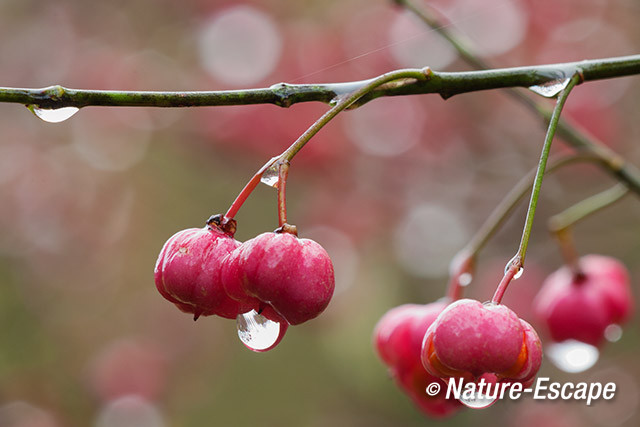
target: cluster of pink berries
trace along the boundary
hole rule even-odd
[[[317,317],[327,306],[333,294],[335,283],[333,266],[327,253],[319,244],[311,240],[297,238],[295,227],[285,226],[275,232],[263,233],[243,243],[234,239],[236,224],[234,220],[227,220],[224,224],[221,214],[210,218],[205,227],[182,230],[170,238],[162,248],[155,267],[155,284],[162,296],[177,306],[181,311],[193,314],[195,320],[200,316],[217,315],[224,318],[237,319],[250,315],[249,326],[253,323],[275,322],[280,326],[275,338],[265,346],[251,346],[244,340],[245,344],[254,351],[266,351],[277,345],[290,325],[297,325]]]
[[[463,406],[454,398],[446,399],[447,381],[451,379],[492,384],[505,384],[521,383],[525,389],[533,383],[542,361],[542,343],[533,327],[504,305],[467,299],[461,299],[450,303],[440,301],[425,305],[408,304],[393,308],[380,319],[374,331],[374,344],[378,354],[389,370],[396,383],[425,414],[436,417],[442,417],[453,413]],[[608,327],[627,321],[633,309],[633,304],[628,275],[623,265],[612,258],[592,255],[581,258],[578,270],[565,267],[554,273],[545,281],[534,303],[536,313],[541,326],[554,342],[574,340],[598,347],[602,345]],[[426,387],[435,382],[440,384],[440,392],[434,395],[427,392]],[[462,400],[468,406],[480,408]]]

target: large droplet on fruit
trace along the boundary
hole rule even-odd
[[[492,405],[497,399],[497,393],[494,393],[493,390],[486,391],[482,393],[478,390],[477,390],[472,393],[465,391],[460,396],[459,401],[466,406],[473,409],[483,409],[488,407]],[[490,387],[497,390],[500,384],[491,384]]]
[[[236,319],[238,335],[245,346],[251,350],[259,352],[268,350],[276,344],[281,334],[281,323],[270,320],[253,310],[252,311],[243,314],[239,314]]]
[[[599,357],[599,350],[595,346],[574,340],[568,340],[558,343],[553,343],[547,346],[545,353],[556,367],[568,373],[576,373],[584,371],[592,367],[597,361]]]
[[[44,109],[31,105],[26,107],[35,115],[42,120],[46,122],[53,123],[59,123],[64,121],[68,119],[78,112],[80,110],[75,107],[66,107],[54,109]]]
[[[535,93],[545,97],[550,98],[554,97],[559,94],[562,90],[566,88],[570,80],[571,79],[558,79],[538,85],[533,85],[528,88]]]

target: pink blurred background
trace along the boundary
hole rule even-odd
[[[328,108],[318,103],[281,108],[272,105],[175,109],[87,107],[60,125],[41,122],[21,105],[0,104],[0,423],[1,427],[254,425],[357,426],[424,425],[425,419],[395,387],[371,348],[371,332],[377,320],[390,308],[406,302],[425,303],[443,296],[449,262],[515,182],[536,164],[545,131],[540,121],[498,91],[460,95],[445,102],[435,95],[381,99],[341,115],[318,134],[292,163],[289,184],[289,218],[303,236],[315,239],[325,247],[335,262],[337,286],[334,299],[324,314],[310,323],[292,328],[277,349],[265,354],[251,354],[237,339],[234,322],[219,318],[192,319],[159,296],[153,284],[153,265],[163,242],[179,229],[202,226],[211,214],[224,212],[255,169],[280,152]],[[110,2],[3,0],[0,4],[0,86],[41,87],[56,84],[85,89],[203,90],[263,87],[283,81],[293,83],[333,82],[368,78],[396,68],[429,66],[437,70],[469,70],[452,48],[410,14],[386,0],[361,0],[301,2],[290,0],[242,1],[120,1]],[[501,67],[559,62],[638,53],[640,7],[636,1],[575,0],[438,0],[429,2],[457,28],[483,58]],[[539,425],[542,413],[548,426],[637,426],[640,372],[635,355],[640,349],[636,319],[626,326],[621,340],[604,348],[597,365],[582,374],[566,374],[545,360],[540,374],[556,381],[617,381],[620,395],[613,401],[596,403],[502,402],[482,411],[466,410],[441,424]],[[545,228],[545,218],[614,183],[611,177],[592,165],[569,167],[545,180],[524,277],[511,286],[504,301],[528,321],[530,302],[545,276],[561,265],[559,250]],[[578,86],[567,103],[566,117],[640,165],[638,106],[640,86],[637,76]],[[581,254],[600,253],[620,258],[631,271],[635,293],[640,295],[640,205],[635,195],[577,225],[574,236]],[[502,268],[517,249],[525,211],[521,206],[480,256],[477,276],[467,294],[484,301],[490,298]],[[262,185],[239,212],[237,239],[244,240],[277,227],[275,191]],[[569,151],[557,140],[553,153]]]

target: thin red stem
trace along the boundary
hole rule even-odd
[[[286,184],[288,176],[289,168],[289,161],[284,161],[281,163],[279,163],[278,174],[277,198],[278,202],[278,212],[279,226],[282,227],[287,223],[286,192]]]
[[[515,257],[509,266],[504,275],[496,290],[491,302],[499,305],[501,301],[508,286],[513,279],[515,275],[519,272],[522,267],[522,260]]]
[[[257,171],[241,191],[236,198],[232,204],[229,208],[224,217],[225,222],[234,218],[237,213],[243,204],[249,196],[258,185],[261,181],[262,176],[265,170],[272,166],[277,159],[277,156],[271,159]]]

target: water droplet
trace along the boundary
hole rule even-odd
[[[262,183],[272,187],[277,188],[279,181],[279,169],[277,164],[266,169],[263,173],[261,179]]]
[[[53,123],[59,123],[64,121],[68,119],[78,112],[80,110],[75,107],[66,107],[54,109],[44,109],[31,105],[27,108],[35,115],[42,120],[46,122]]]
[[[582,372],[592,367],[597,361],[599,357],[599,351],[595,346],[574,340],[567,340],[559,343],[553,343],[547,346],[546,350],[546,354],[555,366],[566,372],[573,373]]]
[[[504,269],[505,276],[507,272],[513,263],[515,262],[517,255],[510,259],[509,261],[506,265]],[[520,268],[515,274],[511,280],[515,280],[521,277],[524,271],[524,267],[520,267]]]
[[[236,319],[238,335],[243,344],[253,351],[263,351],[268,349],[274,345],[278,340],[281,326],[280,323],[272,321],[259,314],[254,310],[243,314],[239,314]]]
[[[604,335],[606,339],[610,342],[616,342],[620,340],[623,332],[621,327],[617,324],[611,324],[606,327],[606,328],[604,332]]]
[[[545,97],[550,98],[554,97],[559,94],[562,90],[566,88],[569,83],[570,79],[560,79],[554,80],[538,85],[534,85],[529,87],[531,91]]]
[[[494,393],[481,393],[477,390],[472,393],[468,391],[464,391],[460,396],[459,401],[466,406],[473,409],[483,409],[488,407],[492,405],[497,399],[497,395],[493,396]],[[489,385],[493,388],[499,387],[498,383]]]
[[[458,278],[458,282],[460,286],[467,286],[472,282],[472,278],[473,278],[471,273],[461,273]]]

